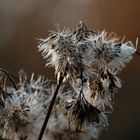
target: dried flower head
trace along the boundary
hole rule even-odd
[[[7,97],[3,99],[3,105],[0,105],[1,110],[0,111],[0,119],[1,117],[0,126],[0,135],[5,139],[15,140],[28,139],[32,139],[29,137],[35,136],[37,131],[35,129],[39,130],[41,126],[40,127],[40,123],[38,127],[39,120],[40,122],[43,116],[45,116],[44,108],[43,106],[46,101],[47,98],[46,85],[44,87],[45,82],[42,77],[40,77],[35,81],[32,75],[31,81],[28,81],[25,73],[21,72],[20,71],[19,82],[15,85],[19,88],[16,89],[10,86],[4,85],[7,87],[4,88],[3,86],[2,90],[5,91],[5,97]],[[5,88],[7,89],[6,91]]]
[[[75,30],[65,29],[61,32],[60,29],[56,32],[52,32],[47,39],[43,40],[41,44],[38,47],[42,53],[43,57],[48,59],[48,63],[47,65],[51,64],[55,69],[55,74],[57,75],[57,79],[58,83],[62,77],[66,80],[68,80],[72,88],[73,94],[68,94],[63,97],[59,94],[61,105],[63,105],[58,109],[63,108],[63,111],[67,113],[65,114],[59,112],[64,118],[66,124],[70,127],[70,131],[76,129],[77,132],[88,131],[93,138],[97,138],[99,133],[103,126],[108,127],[108,114],[112,113],[114,101],[114,94],[116,94],[121,87],[121,82],[117,75],[125,66],[132,58],[136,52],[136,48],[134,46],[131,41],[124,43],[123,40],[119,42],[119,38],[114,34],[109,34],[104,31],[100,32],[96,32],[87,28],[83,22],[79,22],[79,23]],[[62,129],[64,132],[68,129]],[[62,106],[65,105],[65,110]]]
[[[70,79],[74,80],[78,78],[84,77],[85,79],[89,77],[90,76],[92,72],[91,68],[87,66],[82,62],[82,58],[79,52],[79,51],[75,45],[75,41],[73,32],[67,29],[65,29],[61,32],[57,32],[57,33],[52,32],[48,38],[41,43],[38,47],[39,47],[39,51],[43,51],[42,54],[44,57],[45,58],[49,58],[50,56],[49,63],[46,65],[51,65],[55,67],[55,73],[57,76],[57,81],[59,81],[60,77],[64,77],[66,79]]]
[[[104,69],[106,68],[114,70],[118,70],[119,71],[123,69],[121,68],[124,68],[126,63],[127,63],[131,60],[133,55],[136,51],[136,49],[132,43],[132,42],[128,41],[130,42],[123,43],[123,41],[119,42],[119,40],[117,36],[112,34],[108,34],[108,33],[104,31],[100,33],[98,33],[95,35],[89,35],[91,36],[87,38],[86,41],[79,45],[79,48],[82,55],[85,59],[86,62],[90,64],[94,64],[94,65],[98,66],[98,69]]]

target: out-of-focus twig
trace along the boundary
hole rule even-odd
[[[17,90],[17,87],[12,77],[10,76],[13,74],[11,74],[5,70],[1,68],[0,67],[0,71],[4,73],[8,78],[16,90]]]

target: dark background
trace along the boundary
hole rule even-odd
[[[78,21],[83,20],[87,24],[89,28],[97,30],[102,30],[104,29],[109,32],[113,32],[117,33],[120,37],[126,36],[126,41],[131,40],[135,44],[136,37],[140,37],[140,0],[74,0],[0,0],[0,67],[4,68],[15,74],[22,68],[30,75],[33,71],[36,74],[41,74],[52,78],[52,72],[44,67],[46,61],[42,59],[41,54],[37,52],[36,46],[38,45],[36,38],[46,38],[48,34],[48,30],[56,30],[55,23],[59,23],[63,28],[63,26],[70,27],[76,26]],[[135,55],[133,60],[128,64],[126,69],[124,69],[120,76],[123,81],[123,87],[115,97],[115,102],[114,111],[110,119],[110,126],[108,131],[104,131],[100,139],[103,140],[140,140],[140,74],[140,56]],[[139,50],[140,52],[140,45]]]

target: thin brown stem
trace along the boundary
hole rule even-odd
[[[16,90],[17,90],[16,84],[15,83],[11,76],[11,74],[8,74],[10,73],[5,70],[1,68],[0,67],[0,71],[4,73],[8,78]]]
[[[47,124],[51,114],[55,101],[57,95],[60,87],[62,83],[63,79],[63,77],[60,77],[59,82],[59,83],[56,88],[50,103],[46,116],[43,124],[39,135],[38,140],[42,140],[43,135],[47,126]]]
[[[139,42],[139,38],[137,36],[135,47],[136,45],[136,52],[134,52],[138,55],[140,55],[140,52],[138,50]]]

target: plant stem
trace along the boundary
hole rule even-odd
[[[56,88],[50,103],[46,116],[43,124],[39,135],[38,140],[42,140],[43,135],[47,126],[47,124],[51,114],[55,101],[57,95],[60,87],[62,83],[63,79],[63,77],[60,77],[59,82],[59,83]]]
[[[13,85],[16,90],[17,90],[16,84],[15,83],[11,76],[10,77],[11,74],[5,70],[1,68],[0,67],[0,71],[4,73],[9,79],[10,81]]]

